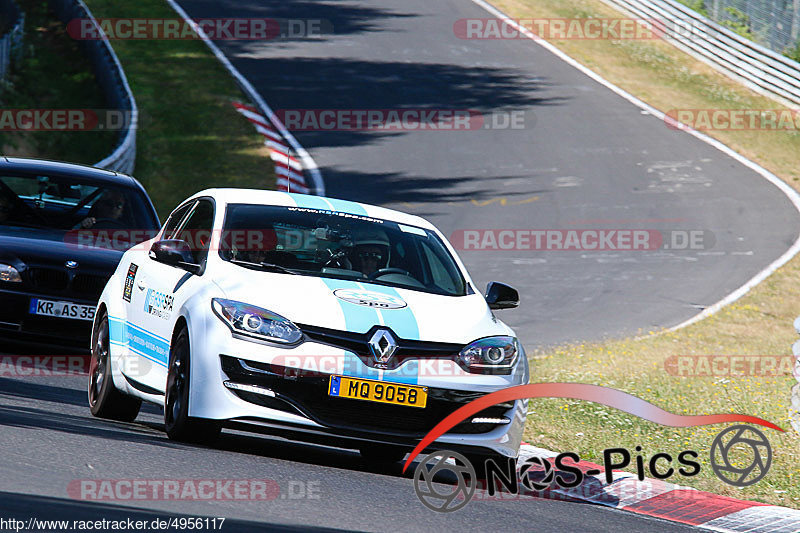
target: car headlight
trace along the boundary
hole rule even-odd
[[[470,372],[488,374],[508,374],[516,361],[519,352],[517,339],[510,336],[495,336],[477,340],[471,343],[461,350],[459,357],[461,364]]]
[[[21,276],[16,268],[10,265],[0,263],[0,281],[5,282],[19,283],[22,282]]]
[[[228,325],[232,332],[239,335],[281,344],[295,344],[301,340],[303,335],[299,328],[287,319],[273,312],[246,303],[218,298],[213,298],[212,303],[212,308],[217,316]]]

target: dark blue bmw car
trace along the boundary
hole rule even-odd
[[[107,281],[115,269],[124,250],[154,236],[160,225],[154,206],[139,182],[130,176],[92,167],[52,161],[6,157],[0,157],[0,337],[88,349],[96,303]]]

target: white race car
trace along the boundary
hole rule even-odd
[[[496,318],[491,310],[518,306],[519,296],[513,288],[493,281],[481,296],[450,244],[434,226],[422,218],[379,207],[335,199],[263,190],[213,189],[198,193],[175,209],[156,238],[128,250],[101,295],[94,323],[88,397],[94,416],[130,421],[136,418],[143,400],[163,406],[166,433],[172,440],[207,441],[217,437],[222,427],[247,429],[357,449],[368,459],[399,462],[430,429],[459,407],[487,393],[529,382],[528,360],[512,329]],[[437,440],[432,449],[451,449],[473,456],[517,457],[527,410],[527,401],[515,401],[491,407],[464,421]]]

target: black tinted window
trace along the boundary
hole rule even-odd
[[[171,238],[178,225],[195,202],[189,202],[179,207],[172,212],[164,226],[163,238],[167,239]]]
[[[206,260],[210,243],[212,232],[214,216],[214,208],[212,203],[207,200],[199,200],[182,229],[179,229],[179,233],[176,238],[184,240],[189,243],[196,263],[203,264]]]
[[[148,230],[157,229],[158,225],[145,197],[138,189],[96,183],[83,179],[42,175],[0,175],[0,225],[44,228],[69,231],[75,229],[108,230]]]
[[[426,229],[368,217],[315,209],[241,204],[228,205],[220,245],[220,255],[224,259],[250,268],[276,266],[288,269],[297,274],[362,281],[447,295],[465,295],[465,282],[454,260],[437,234]]]

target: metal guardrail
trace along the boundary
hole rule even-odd
[[[7,33],[0,38],[0,80],[4,80],[8,72],[12,58],[18,60],[21,55],[22,49],[23,32],[25,16],[13,0],[0,0],[0,11],[7,20],[13,21],[11,28]]]
[[[325,196],[325,185],[318,167],[313,159],[281,122],[264,99],[253,86],[238,70],[214,43],[197,23],[193,21],[176,0],[166,0],[176,13],[188,23],[200,37],[224,67],[232,76],[249,100],[253,102],[259,111],[274,126],[281,138],[285,140],[292,153],[298,157],[302,165],[303,174],[309,178],[304,182],[308,186],[309,194]]]
[[[119,140],[115,150],[107,157],[94,166],[131,174],[134,168],[136,152],[136,135],[138,120],[138,109],[128,82],[118,58],[105,35],[88,8],[82,0],[50,0],[50,5],[62,22],[67,23],[74,19],[91,19],[98,33],[103,39],[79,41],[92,64],[95,76],[106,98],[107,106],[130,113],[126,128],[120,131]]]
[[[608,5],[626,11],[639,18],[646,19],[672,43],[715,68],[760,92],[794,104],[800,104],[800,64],[788,58],[755,43],[712,21],[674,0],[602,0]]]
[[[796,0],[703,0],[705,15],[716,22],[736,30],[746,31],[750,39],[776,52],[783,53],[793,50],[800,42],[800,1]],[[691,6],[691,0],[683,0],[685,4]]]

